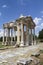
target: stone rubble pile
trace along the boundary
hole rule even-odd
[[[23,59],[23,57],[21,60],[17,61],[17,65],[40,65],[40,59],[39,59],[35,57],[31,57],[27,59]]]

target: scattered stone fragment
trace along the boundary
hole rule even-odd
[[[32,61],[32,59],[30,58],[28,59],[22,59],[18,61],[17,60],[17,65],[27,65],[31,63]]]
[[[22,60],[17,61],[17,65],[25,65],[26,64],[26,60],[24,59],[20,59]]]
[[[39,59],[35,57],[31,57],[33,58],[32,62],[36,65],[40,64],[40,59]]]
[[[6,60],[2,60],[2,63],[7,63],[7,61]]]
[[[34,56],[37,57],[41,54],[39,53],[34,53],[30,56]]]

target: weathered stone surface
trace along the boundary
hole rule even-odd
[[[40,64],[40,59],[39,59],[35,57],[31,57],[33,58],[32,63],[36,65]]]
[[[27,65],[31,63],[33,59],[31,58],[27,58],[29,59],[22,59],[18,61],[17,60],[17,65]]]
[[[17,63],[16,63],[19,60],[23,58],[25,58],[27,62],[25,63],[29,65],[32,65],[31,63],[32,63],[32,61],[30,61],[28,62],[27,60],[33,60],[33,57],[31,58],[30,56],[31,56],[31,54],[32,52],[36,52],[37,47],[38,48],[37,46],[21,47],[20,48],[15,48],[13,47],[13,49],[11,48],[11,49],[7,49],[2,51],[2,50],[0,51],[0,65],[16,65]],[[31,51],[31,53],[30,52]],[[4,60],[6,60],[4,61]],[[30,57],[30,58],[29,57]],[[6,62],[7,61],[7,62]]]
[[[37,57],[41,54],[38,52],[36,53],[34,53],[30,56],[34,56]]]
[[[27,60],[23,58],[24,59],[22,59],[18,61],[17,60],[17,65],[21,65],[19,64],[24,65],[25,65]]]

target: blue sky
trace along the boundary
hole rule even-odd
[[[5,23],[16,19],[20,17],[21,14],[25,16],[31,15],[33,19],[36,24],[36,31],[35,32],[37,36],[38,34],[38,33],[43,27],[43,0],[0,0],[0,37],[2,33],[3,36],[3,29],[2,31],[3,26],[2,28],[3,23]]]

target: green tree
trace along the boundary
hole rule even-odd
[[[43,39],[43,28],[40,32],[39,30],[39,36],[38,37],[39,39]]]
[[[0,37],[0,42],[2,42],[3,37]]]

